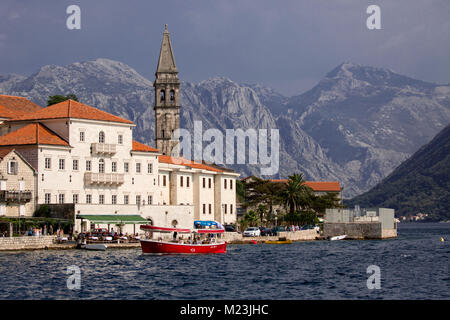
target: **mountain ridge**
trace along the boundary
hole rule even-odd
[[[429,140],[441,129],[450,122],[450,86],[429,83],[396,74],[390,70],[347,63],[343,63],[332,70],[311,89],[299,95],[287,97],[266,86],[259,84],[240,84],[224,77],[216,77],[195,83],[181,81],[181,126],[191,131],[195,120],[203,121],[203,129],[216,128],[222,131],[233,128],[280,129],[280,172],[272,178],[286,177],[296,171],[304,172],[308,180],[339,180],[344,187],[344,197],[351,197],[368,190],[382,180],[398,165]],[[31,76],[9,75],[0,76],[0,93],[23,96],[44,107],[49,95],[75,93],[82,102],[136,122],[135,139],[153,145],[154,138],[154,96],[152,82],[124,63],[108,59],[100,58],[92,61],[76,62],[66,66],[44,66]],[[244,176],[260,173],[259,167],[254,165],[230,165]]]

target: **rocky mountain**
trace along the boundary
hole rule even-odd
[[[358,204],[363,207],[387,207],[396,209],[396,216],[410,216],[419,213],[429,214],[429,220],[450,220],[450,125],[448,125],[430,142],[421,148],[372,189],[348,202],[349,205],[353,205]]]
[[[259,85],[239,84],[225,78],[214,78],[197,83],[181,82],[181,126],[192,131],[194,120],[202,120],[203,129],[216,128],[222,131],[233,128],[250,129],[280,129],[280,169],[277,177],[285,177],[296,171],[304,172],[309,180],[339,180],[344,187],[344,196],[348,198],[370,189],[450,122],[450,86],[432,84],[399,75],[389,70],[344,63],[332,71],[312,89],[298,96],[286,97],[269,88]],[[0,76],[0,93],[23,96],[44,107],[49,95],[75,93],[82,102],[129,119],[136,123],[135,139],[153,145],[154,133],[153,88],[151,82],[123,63],[106,59],[72,64],[67,66],[44,66],[36,73],[28,77],[13,75]],[[260,175],[260,167],[255,165],[230,165],[244,176],[252,174]]]

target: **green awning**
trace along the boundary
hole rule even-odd
[[[150,222],[147,219],[143,218],[139,215],[88,215],[82,214],[77,216],[78,219],[86,219],[96,224],[146,224]]]

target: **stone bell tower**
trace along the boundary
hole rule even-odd
[[[172,149],[178,144],[178,139],[172,136],[174,131],[180,127],[180,111],[179,96],[180,82],[178,78],[178,71],[176,66],[169,34],[166,23],[157,67],[155,75],[155,80],[153,85],[155,89],[155,103],[154,107],[155,113],[155,132],[156,148],[165,155],[179,156],[178,152],[172,153]]]

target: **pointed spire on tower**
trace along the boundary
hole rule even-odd
[[[178,71],[175,62],[172,46],[170,39],[170,35],[167,29],[167,24],[165,24],[165,28],[163,36],[158,64],[157,68],[156,73],[161,73],[168,72],[173,73],[173,72],[177,73]]]

